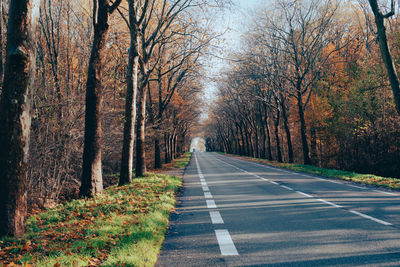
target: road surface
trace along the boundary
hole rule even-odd
[[[176,213],[171,216],[170,227],[157,266],[400,266],[400,193],[381,190],[374,188],[271,167],[213,153],[195,152],[184,174],[184,192],[180,197]]]

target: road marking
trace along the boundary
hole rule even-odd
[[[390,223],[373,217],[356,211],[352,210],[349,211],[352,213],[368,219],[372,220],[376,222],[384,225],[389,226],[394,225]]]
[[[379,190],[375,190],[373,191],[377,192],[389,195],[398,196],[398,194],[393,193]]]
[[[200,179],[204,179],[204,177],[202,173],[199,173],[199,175]]]
[[[205,199],[206,198],[213,198],[210,192],[204,192]]]
[[[205,182],[201,182],[202,187],[203,186],[207,186],[207,183]]]
[[[213,224],[224,224],[224,222],[219,212],[217,211],[210,211],[210,215],[212,223]]]
[[[206,200],[207,206],[207,208],[217,208],[216,204],[215,204],[214,200]]]
[[[203,186],[202,187],[203,191],[210,191],[207,185]]]
[[[215,232],[220,249],[222,255],[226,256],[239,255],[237,250],[228,231],[229,230],[215,230]]]
[[[293,189],[287,186],[283,185],[280,186],[288,190],[292,190],[293,192]]]
[[[362,217],[376,222],[387,226],[391,226],[394,225],[390,223],[373,217],[353,210],[346,210],[354,214]],[[339,182],[320,178],[307,175],[303,174],[300,174],[293,172],[290,173],[317,179],[323,181],[345,185],[365,190],[367,190],[366,188],[354,185]],[[326,204],[333,206],[337,208],[342,208],[344,207],[322,199],[315,199]],[[390,195],[398,196],[399,195],[389,192],[382,191],[380,190],[372,190],[380,193],[384,193]],[[314,198],[314,196],[304,193],[300,191],[295,191],[298,193],[305,196],[310,198]],[[224,161],[218,159],[218,160],[235,168],[243,171],[243,170],[231,164],[227,163]],[[269,180],[265,178],[260,178],[274,184],[279,185],[278,183]],[[294,190],[282,185],[280,185],[282,187],[287,188],[285,189]],[[264,165],[263,165],[259,165],[267,168],[269,167]],[[280,169],[276,169],[281,171],[283,171]],[[255,175],[253,174],[253,176],[257,176]],[[260,164],[255,164],[258,165]]]
[[[366,190],[366,188],[364,187],[353,185],[348,184],[346,185],[354,188],[356,188]]]
[[[342,183],[337,181],[331,180],[324,180],[327,181],[331,183],[340,184],[344,184]],[[312,178],[314,177],[308,176]]]
[[[310,195],[302,192],[300,191],[295,191],[298,193],[307,197],[311,198],[314,197]]]
[[[202,182],[206,182],[204,178],[199,180]]]
[[[337,208],[344,208],[342,206],[335,204],[331,202],[327,201],[323,199],[316,199],[319,201],[329,205],[333,206]]]

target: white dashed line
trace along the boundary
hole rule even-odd
[[[310,195],[302,192],[300,191],[295,191],[298,193],[307,197],[311,198],[314,197]]]
[[[372,220],[376,222],[384,225],[389,226],[394,225],[390,223],[376,218],[370,216],[353,210],[350,210],[351,213],[355,214],[364,218],[366,218]]]
[[[311,176],[310,175],[300,174],[293,172],[285,171],[280,169],[259,164],[254,164],[260,166],[261,166],[265,168],[273,169],[292,174],[296,174],[302,176],[311,178],[323,181],[334,183],[365,190],[369,190],[367,188],[359,186],[344,183],[332,180],[329,180]],[[387,226],[391,226],[394,225],[390,223],[373,217],[353,210],[347,210],[350,212],[354,214],[362,217],[376,222]],[[323,199],[316,199],[316,200],[335,207],[338,208],[343,208],[343,206],[338,205],[334,203],[327,201]],[[373,190],[373,191],[381,193],[395,196],[399,196],[400,195],[394,193],[382,191],[380,190]],[[252,174],[237,167],[222,160],[218,159],[216,159],[237,169],[250,174]],[[270,179],[263,178],[257,175],[253,174],[252,175],[254,176],[262,179],[276,185],[280,185],[278,183],[268,180]],[[304,193],[300,191],[296,191],[296,192],[309,198],[314,198],[314,196]],[[292,188],[282,185],[279,186],[294,191]]]
[[[280,186],[288,190],[292,190],[293,192],[293,189],[287,186],[283,185]]]
[[[210,192],[204,192],[204,197],[207,198],[213,198]]]
[[[206,200],[207,206],[207,208],[217,208],[216,204],[215,204],[214,200]]]
[[[329,205],[333,206],[337,208],[344,208],[342,206],[335,204],[331,202],[327,201],[323,199],[316,199],[319,201]]]
[[[366,188],[364,187],[354,185],[348,184],[346,185],[354,188],[356,188],[366,190]]]
[[[398,196],[398,194],[393,193],[379,190],[375,190],[373,191],[381,193],[394,196]]]
[[[219,212],[217,211],[210,211],[210,215],[212,223],[213,224],[224,224],[224,222]]]
[[[221,253],[221,255],[228,256],[235,255],[239,255],[237,250],[228,231],[229,230],[215,230],[215,232],[220,249]]]

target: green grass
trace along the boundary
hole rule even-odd
[[[263,163],[269,165],[301,172],[309,173],[326,177],[339,179],[364,184],[377,186],[384,187],[392,189],[400,189],[400,179],[394,178],[383,177],[370,174],[361,174],[353,172],[339,170],[333,169],[326,169],[313,166],[309,165],[293,164],[285,163],[279,163],[274,161],[270,161],[263,159],[254,158],[246,157],[240,157],[243,158],[250,159],[250,160]]]
[[[191,158],[192,152],[188,152],[184,154],[179,158],[174,160],[171,167],[174,168],[181,168],[186,167],[189,163]]]
[[[38,266],[86,266],[90,265],[113,266],[154,266],[163,241],[168,223],[169,215],[175,204],[175,194],[181,186],[181,179],[166,175],[149,173],[144,178],[134,179],[132,184],[119,187],[113,186],[106,189],[105,193],[92,199],[86,199],[74,200],[29,218],[26,234],[20,239],[6,238],[0,239],[0,262],[21,264],[28,263]]]

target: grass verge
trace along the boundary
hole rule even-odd
[[[165,164],[163,166],[163,170],[173,169],[182,168],[186,167],[189,163],[191,158],[192,152],[185,152],[181,157],[174,159],[171,163]]]
[[[339,170],[333,169],[326,169],[308,165],[281,163],[273,161],[269,161],[264,159],[253,158],[227,154],[223,154],[230,156],[238,157],[256,162],[260,162],[265,164],[296,171],[301,172],[309,173],[326,177],[339,179],[364,184],[371,185],[393,189],[400,189],[400,179],[394,178],[383,177],[370,174],[361,174],[353,172]]]
[[[0,238],[0,263],[6,265],[19,264],[23,265],[28,264],[36,266],[154,266],[164,238],[169,216],[175,205],[175,194],[182,185],[181,179],[171,176],[149,173],[143,178],[135,179],[131,184],[119,187],[115,186],[108,187],[103,194],[91,199],[80,199],[65,203],[55,208],[33,216],[28,219],[27,232],[22,238]]]

